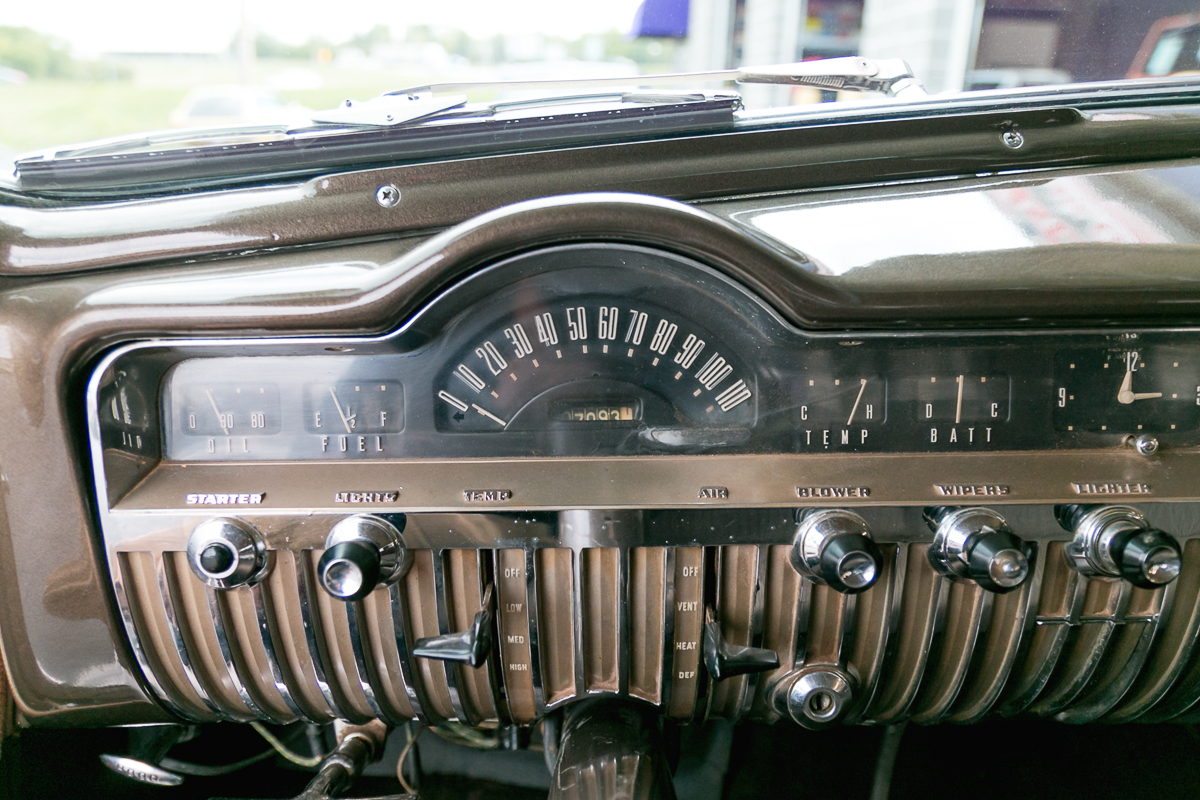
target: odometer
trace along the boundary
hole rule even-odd
[[[605,402],[597,402],[586,400],[565,400],[552,403],[549,409],[549,418],[551,422],[567,423],[629,425],[639,423],[642,418],[640,400],[617,400]]]

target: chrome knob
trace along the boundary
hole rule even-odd
[[[406,547],[402,535],[405,519],[403,515],[391,516],[387,519],[374,515],[361,514],[345,518],[334,525],[326,539],[326,549],[318,563],[318,579],[324,590],[333,597],[345,601],[359,600],[367,596],[379,585],[385,585],[402,577],[411,564],[411,554]]]
[[[770,690],[770,699],[777,712],[810,729],[820,729],[835,723],[844,716],[854,696],[854,682],[851,676],[840,669],[829,666],[815,666],[786,676]]]
[[[1029,577],[1032,547],[1014,534],[1003,517],[991,509],[976,507],[959,508],[938,507],[925,510],[924,517],[936,536],[928,551],[928,558],[935,569],[945,575],[972,580],[991,592],[1004,593],[1019,587]]]
[[[227,589],[258,582],[266,572],[269,565],[265,541],[254,527],[237,518],[215,518],[203,522],[194,529],[188,539],[187,552],[188,563],[194,574],[206,584],[215,588]]]
[[[1141,588],[1155,588],[1168,584],[1177,578],[1182,568],[1182,550],[1176,539],[1169,534],[1152,527],[1141,512],[1131,506],[1115,505],[1066,505],[1056,507],[1055,512],[1061,526],[1074,534],[1074,540],[1064,549],[1068,561],[1076,571],[1089,576],[1120,577]]]
[[[828,585],[841,593],[854,594],[864,591],[872,586],[878,577],[882,564],[882,555],[871,535],[868,525],[862,517],[850,511],[838,509],[807,509],[799,512],[790,558],[792,565],[798,573],[818,583]]]

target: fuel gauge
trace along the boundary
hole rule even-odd
[[[404,423],[403,390],[399,382],[382,380],[352,380],[309,384],[306,388],[306,428],[310,433],[351,435],[394,433],[403,430]]]

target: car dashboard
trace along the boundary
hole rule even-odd
[[[203,725],[226,722],[465,729],[544,737],[556,797],[606,796],[593,778],[608,763],[613,787],[639,786],[665,770],[659,735],[716,720],[823,729],[1041,717],[1067,723],[1191,721],[1200,710],[1200,317],[1193,259],[1200,232],[1200,170],[1189,160],[1195,107],[1170,111],[983,110],[378,167],[289,182],[117,200],[4,198],[0,341],[0,455],[5,489],[0,556],[0,636],[17,726],[36,728]],[[151,783],[161,764],[143,759],[124,768]],[[611,733],[612,749],[596,755],[594,729]]]

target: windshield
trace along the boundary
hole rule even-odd
[[[905,59],[930,95],[1133,78],[1153,80],[1200,71],[1200,19],[1183,0],[1132,3],[1120,0],[617,0],[588,4],[546,0],[457,0],[451,3],[398,4],[372,0],[351,0],[336,5],[292,0],[219,0],[201,5],[163,4],[152,0],[8,4],[0,27],[0,159],[9,160],[24,152],[149,131],[274,125],[256,134],[268,138],[311,125],[321,111],[407,87],[443,82],[466,84],[462,100],[487,102],[530,96],[472,83],[539,79],[614,78],[632,88],[648,73],[705,71],[860,55],[873,59]],[[679,88],[737,89],[745,110],[881,100],[876,94],[804,86],[752,85],[680,80]]]

